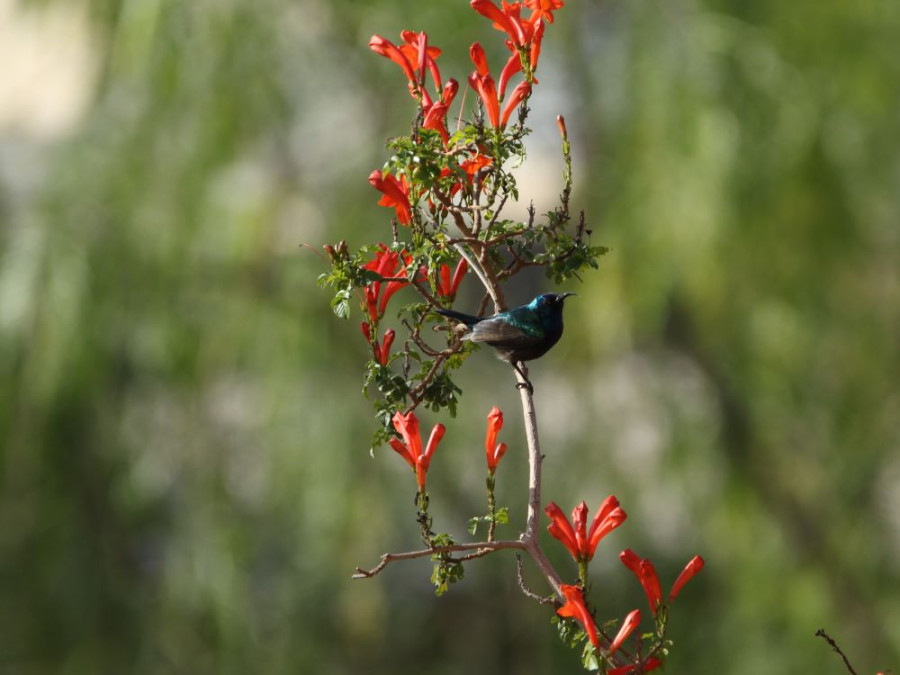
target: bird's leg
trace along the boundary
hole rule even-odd
[[[510,362],[514,368],[524,380],[524,382],[517,382],[516,387],[520,389],[524,388],[533,394],[534,390],[533,386],[529,379],[523,362],[519,361]]]

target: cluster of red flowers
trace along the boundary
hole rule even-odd
[[[586,525],[588,508],[584,500],[573,509],[571,524],[556,502],[550,502],[544,510],[552,522],[548,528],[549,532],[564,545],[576,561],[586,562],[592,559],[599,541],[625,521],[627,515],[615,497],[610,494],[598,508],[595,514],[589,532]]]
[[[383,278],[389,278],[391,281],[372,281],[364,289],[364,298],[372,324],[377,324],[380,319],[384,315],[388,301],[399,290],[411,282],[395,276],[412,263],[412,257],[404,251],[399,252],[390,250],[386,245],[382,243],[373,260],[363,266],[363,268],[372,272]],[[418,270],[421,275],[422,270]]]
[[[412,411],[405,414],[398,412],[393,416],[393,425],[403,438],[402,442],[398,439],[391,439],[390,444],[393,449],[400,454],[416,473],[418,487],[420,493],[424,493],[425,489],[426,474],[433,454],[445,433],[445,428],[443,424],[436,424],[433,428],[427,444],[423,450],[418,421],[416,414]]]
[[[547,529],[552,536],[561,542],[577,562],[584,564],[592,559],[599,541],[624,522],[627,516],[616,498],[610,494],[596,511],[589,530],[587,526],[588,507],[583,501],[573,510],[571,523],[562,511],[553,501],[544,509],[551,522]],[[629,548],[619,554],[623,564],[636,575],[648,598],[652,613],[656,616],[663,605],[661,586],[653,564],[649,559],[642,559]],[[567,602],[557,610],[560,616],[574,618],[581,624],[595,648],[601,648],[596,625],[585,603],[581,587],[563,584],[562,590]],[[674,583],[668,595],[668,605],[673,602],[684,585],[703,568],[704,560],[699,555],[690,560]],[[640,623],[641,617],[639,610],[633,610],[624,620],[621,628],[605,652],[606,656],[611,656]],[[608,671],[611,675],[624,675],[635,672],[639,666],[631,664]],[[661,665],[660,659],[650,658],[642,664],[640,672],[649,672]]]
[[[400,180],[389,174],[385,175],[379,170],[374,170],[369,177],[369,182],[374,188],[383,193],[378,205],[395,208],[397,219],[402,225],[409,225],[412,219],[412,209],[409,199],[409,186],[405,176],[401,176]]]
[[[468,270],[468,262],[463,258],[461,258],[451,276],[451,270],[449,264],[442,264],[439,270],[439,275],[436,286],[438,294],[452,301],[455,297],[462,280]]]
[[[396,332],[392,329],[385,330],[383,340],[379,342],[376,334],[374,342],[371,327],[368,322],[361,322],[361,330],[365,338],[372,346],[375,360],[383,366],[388,364],[390,356],[390,349],[395,337]]]
[[[395,438],[390,441],[391,446],[410,466],[416,473],[419,491],[424,493],[427,473],[431,458],[445,431],[444,425],[440,424],[435,425],[424,450],[419,432],[419,422],[413,410],[405,414],[397,412],[392,419],[394,428],[402,436],[403,442]],[[493,475],[508,446],[504,443],[496,443],[497,436],[503,425],[503,413],[495,405],[487,416],[486,452],[488,472]]]
[[[563,6],[563,0],[525,0],[521,2],[503,2],[499,7],[491,0],[470,0],[474,10],[492,21],[494,27],[507,34],[506,45],[511,54],[502,70],[498,85],[491,74],[484,50],[478,41],[471,45],[470,56],[476,70],[468,76],[468,83],[481,99],[491,126],[498,131],[505,128],[513,111],[530,96],[532,87],[537,81],[534,76],[538,63],[546,23],[553,23],[553,12]],[[447,126],[447,113],[458,92],[459,84],[453,77],[443,81],[437,62],[442,50],[429,44],[427,32],[401,31],[402,44],[398,45],[379,35],[374,35],[369,42],[370,49],[397,64],[407,77],[410,93],[421,108],[422,128],[438,131],[445,148],[449,146],[450,136]],[[410,187],[405,176],[396,177],[377,170],[370,174],[369,181],[382,195],[379,205],[395,209],[398,223],[407,226],[412,222],[413,206],[410,197]],[[493,160],[480,154],[459,163],[469,178]],[[506,99],[506,91],[511,78],[522,71],[525,76]],[[433,84],[433,95],[426,84],[429,74]],[[530,16],[522,17],[522,11],[526,8],[531,10]],[[461,189],[462,183],[455,183],[452,193]],[[445,169],[441,176],[449,175],[449,170]]]
[[[413,278],[421,282],[427,278],[427,270],[423,265],[415,273],[408,271],[413,259],[405,250],[399,252],[392,250],[382,242],[373,260],[363,265],[363,269],[373,272],[387,281],[375,280],[368,283],[363,289],[363,296],[369,319],[361,323],[361,331],[372,347],[375,360],[383,365],[387,365],[389,358],[389,351],[395,337],[395,331],[390,329],[385,332],[383,340],[380,344],[374,331],[385,312],[389,301],[396,292],[411,283],[406,279]],[[438,269],[435,286],[438,296],[453,300],[468,269],[468,262],[462,257],[453,270],[449,264],[443,263]]]
[[[655,569],[650,559],[640,558],[632,549],[626,549],[620,553],[620,559],[627,568],[633,572],[642,586],[647,596],[651,610],[655,616],[663,605],[661,586]],[[676,598],[684,585],[700,571],[705,563],[701,556],[694,556],[687,564],[671,587],[666,604],[671,604]]]

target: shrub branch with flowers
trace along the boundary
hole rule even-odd
[[[361,332],[372,354],[365,369],[363,392],[372,399],[378,421],[372,447],[386,443],[409,465],[415,475],[417,520],[424,548],[384,555],[373,569],[357,569],[355,578],[372,578],[393,561],[430,557],[434,563],[432,581],[439,595],[464,576],[464,562],[503,550],[516,551],[519,583],[527,596],[555,607],[560,636],[574,647],[582,646],[584,667],[614,675],[648,672],[660,666],[671,644],[666,635],[668,610],[684,584],[704,566],[701,557],[691,559],[664,599],[652,562],[626,549],[619,558],[634,573],[648,597],[653,623],[651,632],[634,634],[643,619],[640,610],[630,611],[613,634],[614,620],[597,623],[597,609],[588,600],[591,584],[587,569],[601,540],[625,521],[627,515],[614,496],[606,497],[588,524],[589,507],[581,501],[568,517],[554,501],[544,506],[541,493],[541,453],[533,395],[523,363],[512,371],[520,391],[529,463],[528,499],[524,530],[515,538],[496,538],[496,529],[509,523],[508,509],[497,506],[494,492],[497,469],[508,445],[497,441],[505,419],[496,406],[487,414],[486,453],[487,514],[470,520],[469,535],[484,531],[482,540],[458,542],[447,533],[436,533],[429,509],[427,475],[436,451],[447,430],[437,422],[424,443],[417,412],[424,408],[454,417],[460,390],[451,377],[476,348],[433,310],[451,307],[463,280],[473,275],[484,291],[478,314],[507,310],[504,285],[527,267],[542,267],[551,281],[559,284],[594,267],[606,248],[592,245],[583,212],[574,220],[570,211],[572,180],[570,146],[564,118],[557,118],[562,144],[562,187],[558,206],[539,217],[531,206],[525,222],[503,216],[505,205],[520,198],[512,170],[526,159],[523,140],[527,135],[528,100],[535,85],[544,34],[564,0],[531,0],[497,5],[491,0],[472,0],[470,6],[504,35],[509,57],[500,69],[492,68],[479,41],[470,47],[473,70],[467,80],[478,102],[467,121],[461,109],[457,125],[447,123],[460,86],[454,78],[444,80],[437,63],[441,50],[430,44],[426,32],[402,31],[400,45],[375,34],[368,46],[397,65],[405,76],[416,111],[410,134],[388,140],[389,159],[369,176],[369,182],[381,195],[378,204],[392,210],[391,239],[350,251],[345,242],[324,246],[332,269],[319,282],[335,290],[331,305],[338,317],[349,318],[352,298],[359,297],[363,311]],[[539,540],[540,511],[550,519],[549,532],[570,552],[578,571],[573,583],[567,583],[546,557]],[[523,554],[532,560],[550,587],[547,597],[532,592],[524,581]],[[398,290],[410,287],[419,296],[389,316],[388,307]],[[395,316],[394,327],[384,327]]]

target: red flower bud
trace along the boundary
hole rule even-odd
[[[639,610],[635,609],[627,615],[620,629],[610,645],[608,651],[609,656],[615,653],[621,645],[640,623],[641,619],[641,614]]]
[[[687,564],[674,583],[668,597],[668,602],[671,604],[680,592],[681,588],[701,570],[705,563],[704,559],[699,556],[694,556]]]
[[[503,425],[503,415],[499,408],[494,406],[488,415],[488,424],[485,444],[488,468],[490,474],[494,473],[500,460],[505,453],[507,448],[505,443],[496,443],[497,436]]]

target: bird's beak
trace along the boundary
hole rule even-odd
[[[576,296],[577,294],[573,292],[567,292],[560,295],[562,300],[570,296]]]

